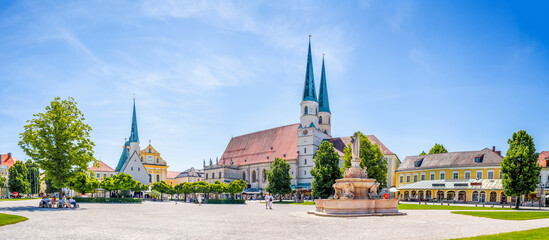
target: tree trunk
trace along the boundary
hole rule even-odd
[[[518,210],[520,205],[520,196],[517,196],[516,204],[515,209]]]

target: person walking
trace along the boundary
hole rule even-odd
[[[202,204],[202,195],[200,195],[197,197],[199,204],[200,207]]]
[[[273,199],[272,193],[269,193],[269,209],[273,210],[272,209],[272,206],[274,198]]]
[[[266,209],[268,209],[270,205],[269,204],[270,198],[268,192],[265,196],[265,202],[266,206],[265,204]]]

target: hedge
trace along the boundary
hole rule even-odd
[[[209,199],[205,201],[203,201],[203,203],[212,204],[245,204],[245,200],[243,199]],[[195,203],[199,203],[198,202],[195,198]]]
[[[78,203],[86,203],[84,202],[93,203],[142,203],[142,199],[140,198],[72,198]]]

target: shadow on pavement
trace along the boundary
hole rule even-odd
[[[0,208],[0,211],[6,211],[19,212],[26,211],[31,212],[35,212],[46,211],[44,212],[51,211],[74,211],[85,210],[82,208],[42,208],[30,206],[19,206],[17,207],[4,207]]]

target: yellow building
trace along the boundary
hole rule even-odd
[[[162,158],[159,152],[154,149],[150,143],[145,149],[140,151],[140,157],[143,164],[145,168],[149,175],[149,184],[151,185],[157,182],[164,181],[169,184],[173,185],[173,180],[168,180],[168,170],[167,172],[168,167],[167,163]]]
[[[100,181],[102,181],[104,178],[109,177],[113,178],[113,176],[117,174],[116,173],[112,168],[102,161],[99,161],[97,165],[95,166],[90,167],[89,170],[91,171],[90,176],[90,177],[94,177]]]
[[[422,200],[453,201],[460,202],[483,202],[499,203],[511,201],[511,198],[504,195],[502,186],[500,168],[500,163],[503,158],[499,152],[486,148],[480,151],[455,152],[415,156],[408,156],[402,163],[395,172],[396,181],[396,186],[399,191],[399,196],[401,200],[409,200],[413,201]]]

